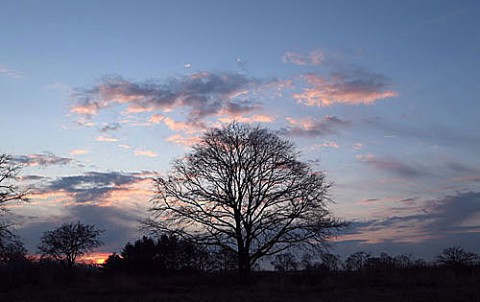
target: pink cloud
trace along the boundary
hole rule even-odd
[[[198,137],[192,136],[188,137],[178,134],[176,134],[171,136],[166,139],[169,143],[170,142],[183,145],[189,147],[194,145],[200,141],[200,138]]]
[[[89,151],[85,149],[75,149],[71,150],[69,154],[72,155],[84,155],[88,153]]]
[[[144,150],[138,149],[134,151],[134,155],[136,156],[153,157],[157,157],[158,155],[154,151],[148,150]]]
[[[95,138],[96,141],[103,142],[117,142],[118,140],[118,139],[110,137],[104,136],[99,136]]]
[[[275,119],[274,117],[269,115],[263,114],[255,114],[257,115],[248,116],[244,116],[230,117],[230,116],[219,118],[220,121],[224,123],[229,123],[234,121],[244,123],[260,123],[258,122],[265,123],[270,123],[274,121]]]
[[[75,106],[71,108],[71,112],[72,112],[79,115],[95,115],[98,113],[99,107],[98,103],[85,103],[87,104],[83,104],[75,105]]]
[[[162,121],[170,130],[183,132],[188,134],[192,134],[197,133],[203,131],[205,127],[202,123],[188,122],[176,121],[169,117],[166,117],[162,119]]]
[[[366,72],[362,70],[356,70],[346,73],[337,73],[329,78],[315,74],[305,74],[303,78],[308,87],[303,89],[304,92],[293,94],[293,98],[299,103],[309,106],[317,106],[321,107],[330,106],[337,103],[342,104],[354,105],[363,104],[367,105],[372,104],[379,100],[393,97],[399,94],[392,90],[387,90],[387,84],[385,78],[380,75]]]
[[[164,81],[133,82],[117,77],[111,77],[103,80],[91,89],[79,90],[72,96],[77,103],[70,110],[79,115],[95,116],[102,110],[115,107],[120,107],[130,113],[152,112],[156,111],[167,112],[181,107],[188,113],[189,120],[198,120],[205,117],[223,114],[237,115],[251,112],[259,108],[259,104],[252,103],[244,96],[254,90],[273,82],[260,80],[235,73],[219,73],[200,72],[189,75]],[[152,116],[152,122],[159,122],[159,116]]]
[[[16,156],[13,159],[18,162],[32,167],[44,167],[56,165],[62,165],[60,166],[66,165],[72,162],[72,158],[61,157],[49,152],[46,152],[42,154],[30,154],[26,155]]]
[[[150,117],[149,121],[150,123],[155,124],[160,124],[158,123],[162,122],[165,117],[165,116],[158,114],[154,114]]]

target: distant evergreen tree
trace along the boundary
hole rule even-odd
[[[161,235],[156,241],[150,237],[144,236],[133,243],[128,242],[119,255],[113,254],[109,256],[104,265],[105,270],[119,270],[124,271],[130,274],[167,274],[181,272],[192,272],[208,270],[211,266],[210,254],[199,246],[181,239],[173,235]]]

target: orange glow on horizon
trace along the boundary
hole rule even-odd
[[[91,254],[85,255],[79,258],[78,262],[87,264],[91,264],[100,265],[104,264],[108,257],[112,253],[98,252],[97,253],[93,253]]]

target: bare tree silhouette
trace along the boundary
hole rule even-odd
[[[17,180],[17,176],[23,166],[15,161],[10,155],[0,154],[0,215],[1,215],[8,211],[7,206],[10,202],[19,201],[17,202],[28,201],[26,196],[27,192],[19,188],[16,184]],[[4,221],[0,221],[0,263],[6,263],[17,259],[24,258],[26,251],[21,241],[15,236],[11,230],[11,225]]]
[[[440,264],[448,266],[466,266],[475,264],[479,256],[474,253],[465,251],[464,249],[459,246],[454,246],[444,249],[441,254],[437,256],[437,260]]]
[[[18,163],[9,155],[4,154],[0,154],[0,211],[5,213],[6,209],[5,207],[7,202],[14,201],[27,201],[27,192],[21,190],[16,184],[17,179],[16,178],[18,174],[22,167],[22,165]]]
[[[296,271],[298,267],[298,262],[295,256],[291,253],[286,252],[288,253],[282,253],[275,255],[274,259],[271,263],[275,270],[281,272]]]
[[[41,242],[38,246],[38,250],[42,255],[42,257],[51,258],[55,260],[64,262],[67,268],[71,269],[74,265],[77,257],[92,251],[95,248],[102,244],[98,237],[105,231],[97,229],[95,225],[91,225],[83,224],[80,222],[70,223],[66,223],[51,231],[44,232],[41,238]]]
[[[151,209],[153,217],[145,222],[148,228],[161,232],[172,232],[185,238],[206,244],[215,245],[237,254],[239,272],[244,280],[248,279],[253,265],[262,257],[277,254],[290,248],[295,245],[307,245],[318,246],[325,242],[343,224],[331,217],[330,212],[327,208],[329,184],[325,180],[324,174],[312,171],[308,165],[298,160],[298,155],[293,144],[264,128],[235,123],[231,123],[225,127],[208,131],[194,147],[192,152],[174,162],[171,173],[166,177],[155,178],[156,192]]]

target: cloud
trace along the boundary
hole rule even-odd
[[[21,176],[17,176],[17,179],[20,181],[37,181],[46,179],[47,177],[39,175],[25,175]]]
[[[322,143],[322,147],[333,148],[339,148],[339,146],[336,142],[332,141],[324,141],[326,142]]]
[[[166,117],[163,115],[158,114],[154,114],[149,118],[149,122],[153,124],[158,124],[163,121],[163,119]]]
[[[142,209],[114,207],[102,207],[95,205],[91,205],[81,204],[71,208],[69,211],[68,216],[69,220],[79,220],[88,224],[94,224],[100,229],[106,230],[101,239],[105,244],[97,250],[107,252],[118,251],[129,241],[137,240],[140,236],[138,229],[139,229],[139,221],[143,219],[147,215],[146,208]]]
[[[115,131],[121,128],[121,125],[118,123],[110,123],[108,124],[107,124],[100,129],[100,131],[104,133],[107,132],[111,131]]]
[[[362,143],[355,143],[353,146],[353,148],[356,150],[360,150],[364,148],[362,147],[364,147]]]
[[[70,196],[74,202],[81,203],[89,202],[92,203],[103,203],[113,192],[129,190],[129,187],[143,180],[145,178],[131,174],[115,172],[89,172],[82,175],[64,176],[40,185],[40,187],[32,191],[31,199],[46,198],[60,194]]]
[[[286,118],[289,124],[286,128],[283,128],[280,132],[285,135],[297,137],[311,137],[324,136],[336,133],[338,128],[345,126],[350,123],[335,116],[326,116],[320,119],[309,117],[301,119],[295,119],[290,117]]]
[[[169,117],[165,117],[160,121],[162,122],[171,130],[173,131],[186,133],[188,134],[192,134],[201,132],[206,129],[206,125],[205,124],[201,122],[187,121],[188,122],[176,121]]]
[[[373,167],[379,170],[385,171],[406,178],[415,178],[432,175],[429,168],[417,163],[415,165],[409,164],[393,158],[379,158],[369,152],[368,154],[362,155],[356,155],[357,160]]]
[[[88,153],[89,151],[90,150],[82,149],[74,149],[70,151],[69,154],[73,156],[76,155],[84,155]]]
[[[0,65],[0,75],[2,74],[10,77],[18,79],[23,77],[23,74],[19,71],[13,70],[4,65]]]
[[[342,234],[340,241],[347,240],[358,240],[369,243],[390,242],[407,242],[420,244],[427,241],[430,242],[434,240],[444,240],[443,247],[454,244],[458,244],[457,237],[461,235],[466,235],[470,234],[477,237],[480,235],[480,227],[477,222],[480,217],[480,192],[476,192],[470,191],[442,197],[436,200],[430,200],[421,202],[416,198],[404,198],[397,201],[400,203],[407,203],[411,208],[403,206],[400,208],[402,212],[410,211],[408,215],[395,215],[384,218],[373,219],[365,221],[356,221],[352,222],[350,229]],[[363,202],[373,202],[378,203],[381,199],[371,199]],[[446,242],[453,239],[453,242],[448,243]],[[415,212],[411,212],[412,208]]]
[[[117,142],[118,140],[118,139],[110,137],[104,136],[99,136],[95,138],[96,141],[103,142]]]
[[[134,155],[136,156],[153,157],[157,157],[158,155],[154,151],[148,150],[144,150],[138,149],[134,151]]]
[[[199,72],[190,75],[163,81],[156,81],[134,82],[126,80],[119,76],[105,78],[93,87],[88,89],[78,90],[72,96],[75,101],[71,111],[79,115],[88,116],[94,116],[102,110],[116,106],[124,106],[127,112],[133,113],[159,111],[161,112],[168,111],[178,108],[185,110],[190,120],[199,120],[205,117],[221,114],[237,115],[251,112],[259,108],[260,104],[254,103],[243,96],[269,82],[239,74],[226,72],[220,73]]]
[[[447,196],[439,200],[431,202],[429,209],[428,214],[434,220],[425,226],[426,229],[434,230],[444,232],[456,232],[463,231],[466,229],[470,229],[480,233],[480,226],[478,223],[480,216],[480,192],[474,192],[470,191],[453,195]]]
[[[127,149],[131,149],[132,147],[130,145],[126,144],[120,144],[118,145],[120,148]]]
[[[379,74],[368,72],[359,68],[355,68],[345,72],[339,72],[333,73],[329,78],[312,73],[303,75],[304,80],[309,87],[304,89],[302,93],[293,94],[293,98],[299,103],[309,106],[316,106],[323,107],[332,105],[337,103],[350,105],[367,104],[372,104],[381,99],[395,97],[398,93],[392,90],[387,90],[388,86],[387,80],[385,76]]]
[[[106,244],[98,250],[109,252],[119,250],[126,242],[136,238],[131,236],[138,236],[138,221],[145,217],[149,201],[153,193],[151,189],[151,178],[157,175],[153,172],[147,171],[125,173],[119,172],[100,172],[92,171],[83,174],[59,177],[54,179],[42,178],[43,182],[38,182],[32,185],[29,197],[31,202],[15,210],[13,221],[22,225],[18,232],[26,242],[31,252],[35,252],[35,244],[39,239],[42,232],[52,229],[65,222],[80,220],[85,223],[93,224],[106,231],[102,239]]]
[[[480,175],[471,175],[469,176],[459,177],[451,179],[452,182],[458,182],[462,183],[465,182],[480,182]]]
[[[413,122],[401,123],[397,123],[386,117],[375,116],[375,117],[363,119],[363,122],[373,130],[380,131],[388,137],[394,137],[411,140],[414,139],[428,144],[444,146],[449,148],[452,146],[461,147],[466,150],[475,150],[480,148],[480,137],[471,131],[466,131],[447,126],[441,123],[434,123],[424,127],[417,127]]]
[[[320,65],[323,63],[324,59],[324,55],[323,51],[319,49],[316,49],[306,54],[289,51],[285,52],[283,56],[282,55],[282,60],[284,63],[297,65],[301,66],[310,65]]]
[[[242,123],[270,123],[274,121],[275,117],[265,114],[253,114],[255,115],[247,116],[227,117],[219,118],[220,121],[224,123],[229,123],[234,121]]]
[[[185,146],[190,147],[196,144],[200,141],[200,138],[197,136],[185,136],[178,134],[176,134],[171,136],[166,139],[167,142],[171,142],[176,144],[180,144]]]
[[[44,167],[56,165],[62,165],[60,166],[66,165],[72,162],[72,158],[61,157],[49,152],[45,152],[42,154],[34,154],[15,156],[14,160],[25,165],[34,167],[39,166]]]
[[[100,238],[104,244],[94,252],[107,252],[118,251],[129,241],[136,240],[140,235],[138,232],[139,223],[146,215],[142,208],[122,207],[106,207],[97,205],[85,204],[77,204],[67,207],[65,212],[60,215],[53,216],[29,217],[18,231],[21,238],[25,240],[26,246],[32,254],[37,252],[35,244],[39,241],[43,232],[51,230],[59,226],[63,223],[79,221],[86,224],[93,224],[98,228],[105,231]]]
[[[479,179],[480,171],[478,168],[465,165],[459,162],[450,160],[446,161],[436,161],[434,166],[431,164],[427,166],[425,162],[413,161],[408,162],[390,157],[378,157],[371,153],[365,154],[357,154],[355,157],[357,160],[378,170],[399,176],[405,179],[415,179],[427,177],[433,179],[442,180],[449,183],[454,182],[474,182]]]

